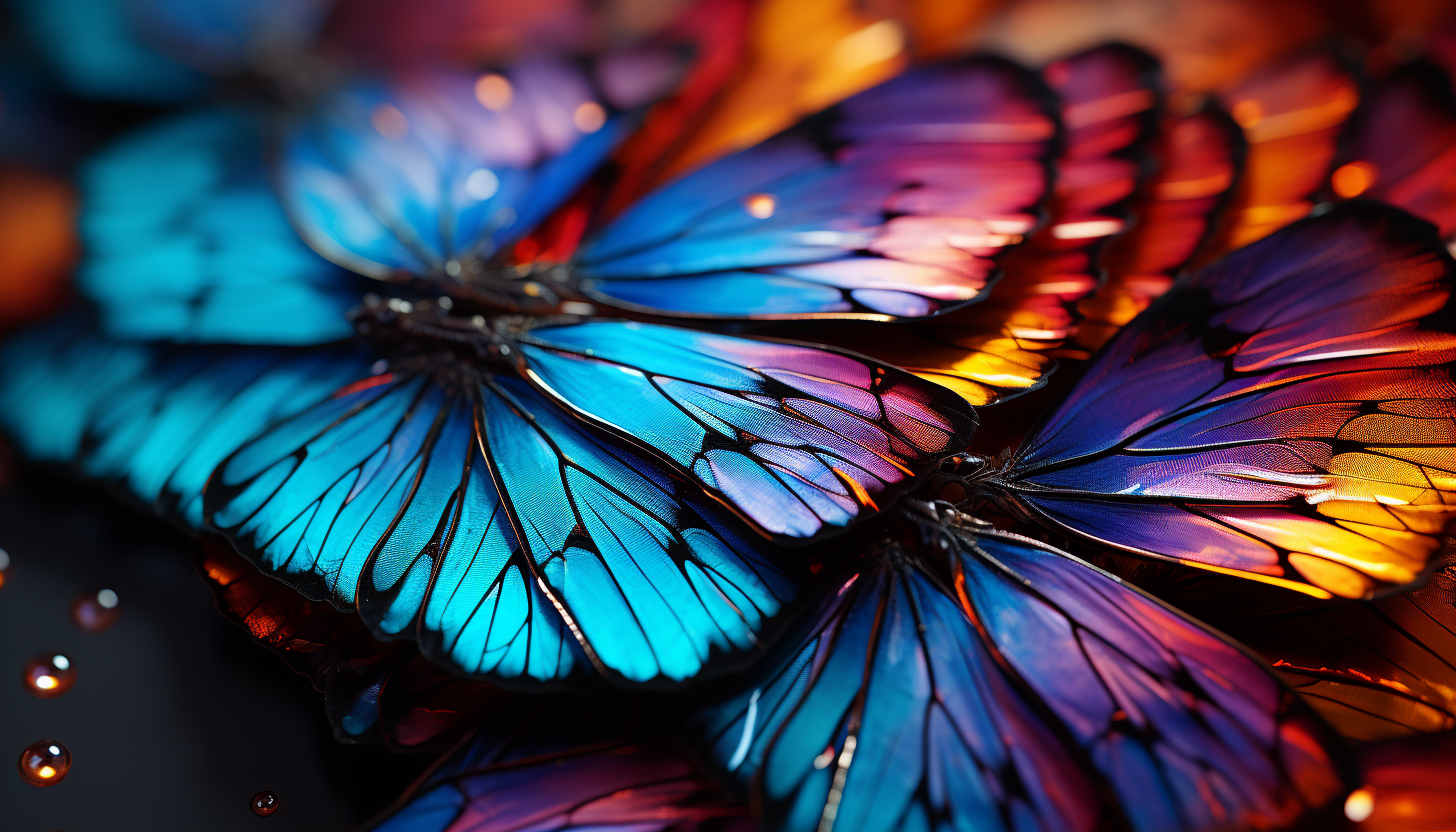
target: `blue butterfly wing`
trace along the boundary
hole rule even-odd
[[[628,131],[631,119],[616,112],[585,71],[565,63],[533,60],[487,76],[438,73],[356,85],[325,100],[288,132],[278,168],[283,200],[305,240],[325,257],[360,273],[383,280],[404,273],[447,281],[458,277],[478,259],[490,259],[561,205],[603,162]]]
[[[924,545],[884,556],[847,581],[836,582],[820,616],[740,693],[701,712],[694,723],[709,741],[710,760],[754,787],[771,829],[849,832],[911,828],[1090,829],[1117,816],[1138,831],[1287,827],[1344,795],[1345,763],[1330,735],[1261,662],[1173,610],[1098,571],[1029,540],[996,532],[970,533],[941,530]],[[949,555],[950,581],[935,577]]]
[[[970,827],[989,832],[1032,830],[1091,831],[1105,814],[1092,781],[994,657],[946,587],[918,565],[906,561],[876,565],[826,588],[830,596],[814,618],[755,672],[749,689],[699,713],[693,724],[707,742],[708,758],[731,777],[753,786],[766,828],[788,832],[828,829],[840,832]]]
[[[326,599],[342,609],[358,607],[373,630],[384,637],[417,637],[426,653],[456,671],[508,680],[560,681],[582,673],[587,665],[549,600],[540,592],[504,512],[474,434],[472,396],[458,384],[449,389],[435,383],[427,367],[370,377],[338,391],[332,398],[279,425],[233,454],[218,468],[204,495],[205,517],[259,567],[314,599]]]
[[[930,316],[979,298],[990,280],[995,255],[1033,227],[1035,214],[1048,186],[1047,160],[1056,129],[1047,94],[1036,78],[1004,61],[982,58],[913,70],[849,99],[762,144],[710,164],[646,196],[584,243],[572,264],[587,294],[607,304],[687,316],[773,318],[844,317],[886,320]]]
[[[1319,597],[1363,597],[1416,581],[1438,551],[1456,505],[1452,430],[1456,323],[1451,304],[1456,268],[1432,228],[1390,207],[1356,202],[1294,224],[1192,276],[1133,321],[1108,345],[1064,400],[1026,440],[1004,477],[1012,498],[1033,515],[1100,543],[1272,583]]]
[[[463,672],[506,680],[561,681],[587,669],[573,634],[611,677],[633,682],[680,681],[700,673],[713,657],[751,650],[794,593],[796,585],[731,528],[721,511],[615,443],[592,435],[520,382],[417,362],[414,366],[357,383],[333,399],[272,430],[225,462],[207,492],[208,518],[263,567],[311,595],[358,608],[371,627],[386,637],[417,635],[425,653]]]
[[[1256,828],[1285,828],[1344,797],[1350,770],[1333,733],[1293,693],[1283,687],[1263,661],[1164,604],[1101,571],[1036,542],[1009,534],[986,532],[968,536],[957,550],[954,575],[963,603],[999,655],[1052,712],[1112,790],[1136,830]]]
[[[220,461],[276,420],[285,419],[327,397],[340,385],[366,371],[373,357],[353,346],[301,349],[203,347],[183,349],[112,341],[76,325],[60,324],[41,329],[8,345],[0,362],[6,370],[0,398],[16,405],[6,408],[6,426],[29,457],[74,465],[85,476],[118,486],[123,492],[161,514],[194,529],[202,528],[201,495],[210,473]]]
[[[336,341],[354,334],[344,314],[361,295],[363,281],[311,252],[292,229],[267,179],[263,158],[264,126],[261,115],[243,110],[213,109],[169,119],[118,142],[88,161],[81,172],[83,199],[80,224],[87,255],[76,276],[80,290],[100,307],[103,328],[114,337],[181,341],[303,345]]]
[[[977,416],[954,393],[902,371],[861,356],[808,345],[753,340],[638,323],[593,322],[531,329],[518,342],[528,377],[574,412],[643,445],[771,535],[805,540],[839,528],[886,505],[943,455],[965,447],[974,431]]]

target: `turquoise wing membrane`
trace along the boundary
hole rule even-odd
[[[782,540],[807,540],[838,531],[888,505],[941,457],[966,447],[977,424],[975,413],[956,394],[901,370],[861,356],[806,344],[746,339],[645,324],[605,321],[533,328],[518,340],[526,375],[542,390],[584,418],[642,445],[770,535]]]
[[[269,183],[263,157],[265,125],[261,114],[239,109],[212,109],[170,118],[123,139],[92,157],[82,168],[80,229],[86,253],[77,275],[78,288],[98,307],[104,331],[116,338],[282,345],[318,344],[349,338],[354,334],[345,314],[363,292],[364,280],[324,260],[305,245],[291,227]]]
[[[1289,827],[1324,812],[1352,786],[1337,740],[1261,661],[1180,614],[1108,575],[1034,541],[1008,534],[940,528],[911,545],[878,555],[854,574],[830,583],[821,606],[735,694],[699,712],[693,724],[719,769],[752,788],[771,830],[866,832],[897,829],[1088,830],[1109,826],[1146,832]]]
[[[87,477],[116,486],[125,495],[191,530],[202,528],[202,491],[214,467],[275,420],[285,419],[327,398],[340,385],[366,371],[373,358],[361,349],[350,345],[299,349],[144,345],[107,339],[75,319],[41,327],[11,340],[0,353],[0,424],[29,457],[42,461],[70,465]]]
[[[592,433],[517,379],[490,377],[463,366],[423,359],[361,381],[244,447],[219,468],[206,494],[208,520],[260,566],[311,596],[356,608],[382,637],[417,637],[425,654],[459,671],[508,683],[564,683],[588,671],[588,659],[613,682],[671,685],[695,676],[713,664],[749,656],[796,592],[796,584],[732,527],[731,516],[618,442]]]
[[[994,274],[994,258],[1032,229],[1050,181],[1048,162],[1057,130],[1050,95],[1034,75],[999,58],[974,58],[910,71],[856,95],[758,145],[709,164],[658,189],[587,238],[570,265],[586,294],[605,304],[666,314],[713,318],[843,318],[887,320],[929,317],[981,298]]]

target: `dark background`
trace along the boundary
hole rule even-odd
[[[0,487],[0,546],[12,557],[0,594],[0,828],[8,832],[206,832],[306,830],[328,832],[349,830],[392,801],[430,760],[421,757],[392,755],[376,747],[341,745],[334,741],[320,699],[308,682],[218,613],[193,563],[187,537],[118,505],[99,492],[50,475],[29,472]],[[32,787],[20,780],[15,767],[22,748],[40,739],[59,740],[71,750],[74,765],[64,782],[45,788]],[[20,672],[29,657],[54,650],[69,655],[78,674],[74,688],[59,698],[43,701],[23,691]],[[117,591],[122,613],[114,627],[97,634],[82,633],[70,624],[69,603],[78,592],[103,586]],[[249,800],[263,788],[279,794],[279,810],[269,818],[252,815]]]

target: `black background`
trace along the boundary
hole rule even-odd
[[[392,755],[376,747],[338,745],[324,717],[322,701],[306,680],[220,615],[193,563],[187,537],[121,506],[98,492],[57,477],[32,473],[0,488],[0,544],[12,557],[0,595],[0,829],[10,832],[127,832],[336,831],[349,830],[393,800],[429,761],[421,757]],[[44,789],[20,780],[15,765],[24,746],[41,739],[61,741],[71,750],[74,765],[65,781]],[[78,674],[75,686],[62,697],[44,701],[25,693],[20,677],[26,660],[51,650],[69,655]],[[115,589],[121,600],[121,619],[104,633],[84,634],[69,623],[69,603],[78,592],[105,586]],[[249,800],[263,788],[279,794],[279,810],[269,818],[252,815]]]

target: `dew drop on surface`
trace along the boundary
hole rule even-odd
[[[254,795],[251,801],[251,808],[254,813],[259,816],[268,816],[276,812],[279,802],[278,796],[272,790],[264,790]]]
[[[41,698],[54,698],[67,692],[75,683],[76,671],[68,656],[60,653],[53,652],[34,656],[25,666],[22,678],[22,682],[28,693]]]
[[[84,592],[74,598],[71,604],[71,618],[74,625],[83,632],[94,633],[103,631],[113,625],[119,617],[119,599],[117,593],[110,589],[103,588]]]
[[[71,764],[71,756],[69,750],[61,743],[51,740],[46,740],[33,743],[22,752],[18,761],[18,771],[22,780],[34,786],[43,787],[54,785],[67,777]]]

